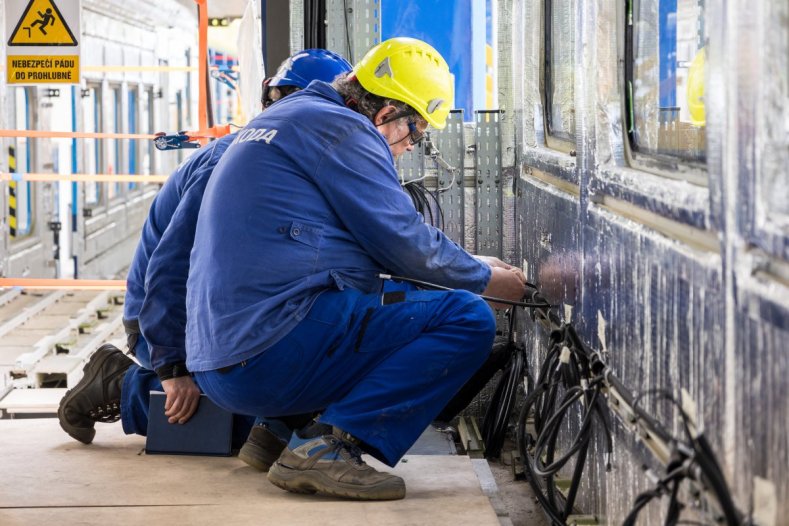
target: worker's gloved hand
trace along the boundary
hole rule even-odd
[[[165,409],[165,414],[171,424],[177,423],[182,424],[186,423],[197,410],[200,398],[200,391],[191,376],[187,375],[169,379],[162,381],[163,390],[166,394]]]
[[[522,270],[515,267],[505,268],[496,266],[491,268],[491,278],[482,294],[485,296],[490,296],[513,301],[521,301],[526,291],[525,280]],[[495,309],[502,309],[509,308],[510,305],[491,302],[488,303]]]

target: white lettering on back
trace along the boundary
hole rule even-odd
[[[262,128],[260,129],[248,129],[241,131],[231,145],[252,141],[259,142],[264,142],[269,145],[277,134],[278,130]]]

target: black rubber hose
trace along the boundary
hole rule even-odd
[[[523,377],[524,359],[522,351],[518,349],[514,354],[509,366],[502,377],[483,421],[483,438],[485,442],[485,458],[495,458],[499,457],[515,402],[518,385]]]
[[[551,477],[541,483],[540,478],[533,471],[533,465],[529,451],[529,441],[536,439],[527,434],[526,425],[530,413],[536,406],[539,400],[545,393],[547,385],[538,383],[535,388],[525,399],[518,421],[518,446],[525,475],[527,480],[531,486],[542,509],[553,525],[564,525],[565,523],[561,513],[553,501],[549,499],[546,488],[553,484]],[[540,430],[535,428],[535,432],[539,435]]]

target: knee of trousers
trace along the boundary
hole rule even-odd
[[[487,302],[475,294],[460,290],[453,293],[453,300],[456,304],[456,320],[458,324],[466,334],[469,342],[469,347],[478,349],[482,347],[490,350],[496,331],[496,318],[492,309]]]

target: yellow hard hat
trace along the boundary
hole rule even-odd
[[[706,51],[704,47],[697,53],[690,65],[688,77],[687,92],[687,97],[691,121],[694,126],[704,127],[706,122],[704,96],[705,88]]]
[[[370,49],[354,68],[354,73],[362,86],[370,93],[386,98],[393,99],[406,103],[419,113],[430,125],[437,129],[443,129],[449,112],[454,103],[454,79],[445,60],[432,46],[418,39],[397,37],[385,41]]]

